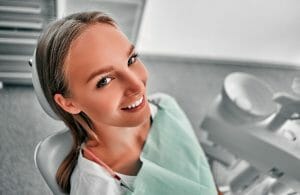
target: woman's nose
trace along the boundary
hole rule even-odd
[[[141,79],[136,74],[132,72],[128,72],[124,81],[126,83],[124,83],[126,87],[125,91],[125,95],[128,96],[133,96],[141,94],[143,91],[144,85]]]

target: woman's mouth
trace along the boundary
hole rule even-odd
[[[143,107],[145,101],[144,100],[144,96],[143,96],[137,100],[133,103],[126,107],[122,108],[122,110],[130,111],[134,111],[138,110]]]

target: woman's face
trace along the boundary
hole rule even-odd
[[[64,99],[69,102],[65,105],[73,107],[68,111],[75,115],[81,111],[88,115],[94,125],[101,127],[105,126],[124,127],[133,127],[138,126],[149,120],[150,114],[150,110],[146,95],[146,84],[148,75],[145,67],[142,62],[138,59],[133,46],[122,32],[114,26],[106,24],[96,24],[88,26],[81,35],[72,42],[64,64],[65,75],[70,89],[70,96]]]

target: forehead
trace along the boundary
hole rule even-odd
[[[117,27],[107,24],[98,23],[98,24],[89,25],[71,44],[64,64],[64,68],[67,78],[69,74],[72,74],[72,69],[85,68],[85,71],[91,69],[96,65],[111,65],[118,62],[118,60],[123,59],[128,57],[128,51],[130,50],[131,44],[127,38]]]
[[[102,55],[104,56],[113,52],[121,52],[127,49],[130,45],[130,43],[125,35],[116,27],[108,24],[103,24],[100,23],[96,24],[90,25],[71,43],[68,55],[69,58],[79,56],[84,58],[81,59],[85,59],[85,56]]]

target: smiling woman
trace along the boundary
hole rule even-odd
[[[203,152],[186,117],[173,98],[163,95],[149,100],[146,91],[148,72],[136,53],[135,48],[110,17],[100,12],[86,12],[74,14],[53,23],[48,27],[39,40],[36,52],[36,64],[38,75],[44,94],[51,107],[70,129],[73,137],[73,145],[72,149],[60,166],[57,172],[57,182],[64,191],[73,194],[123,194],[127,193],[138,194],[182,194],[182,192],[191,192],[188,194],[216,194],[214,183],[206,160]],[[180,161],[175,162],[177,157],[180,157]]]

